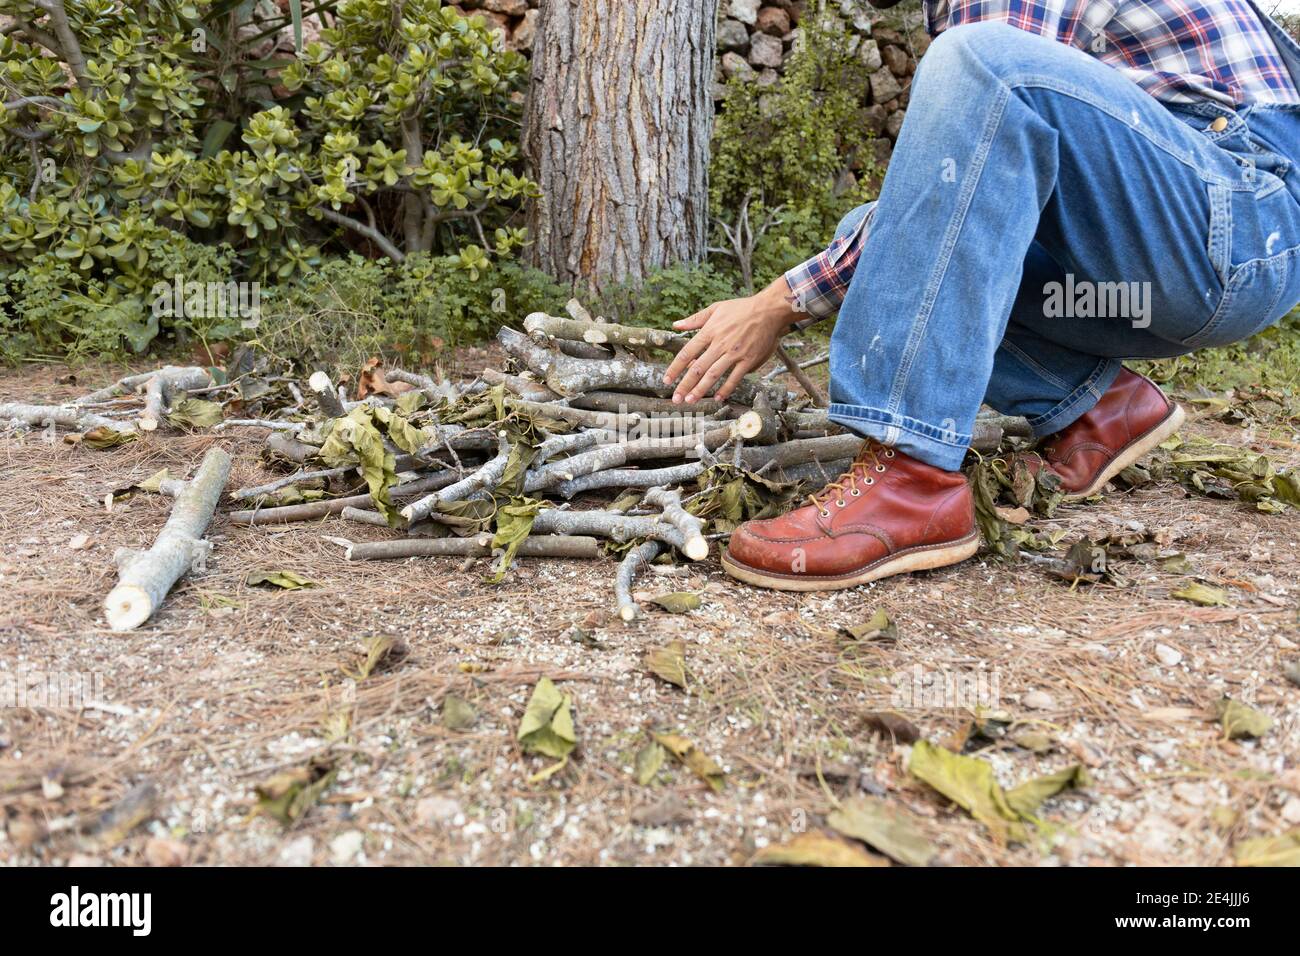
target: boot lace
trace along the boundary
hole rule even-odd
[[[820,512],[823,517],[830,517],[829,505],[833,504],[841,509],[847,505],[846,494],[855,498],[864,493],[859,485],[870,486],[875,484],[875,473],[884,473],[888,467],[880,460],[895,458],[894,449],[869,441],[864,445],[848,471],[816,493],[809,495],[809,500]]]

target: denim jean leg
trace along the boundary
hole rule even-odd
[[[995,22],[950,28],[936,40],[919,66],[909,109],[831,342],[832,419],[942,469],[959,467],[980,404],[987,394],[999,393],[999,403],[1032,418],[1040,429],[1059,429],[1088,410],[1114,376],[1124,355],[1184,354],[1223,310],[1227,269],[1266,252],[1262,234],[1257,249],[1234,233],[1225,195],[1246,191],[1238,166],[1208,135],[1181,120],[1117,71],[1076,49]],[[1050,313],[1021,298],[1034,291],[1022,275],[1036,241],[1075,283],[1131,285],[1141,291],[1142,314]],[[1286,295],[1276,279],[1251,285],[1252,297],[1268,301]]]
[[[1037,435],[1049,434],[1072,421],[1097,402],[1121,370],[1121,363],[1113,358],[1094,355],[1069,345],[1058,344],[1041,333],[1046,322],[1043,314],[1044,288],[1065,278],[1064,269],[1035,241],[1024,263],[1021,285],[1003,339],[995,355],[993,369],[984,401],[1003,414],[1025,416]]]

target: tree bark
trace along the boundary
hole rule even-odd
[[[652,269],[681,262],[699,262],[705,254],[708,217],[707,172],[713,116],[711,89],[714,67],[717,0],[684,4],[666,0],[543,0],[540,31],[533,51],[531,88],[525,117],[523,148],[543,195],[530,209],[531,262],[562,282],[596,293],[609,282],[639,281]]]

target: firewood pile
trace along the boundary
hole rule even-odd
[[[265,456],[287,472],[266,485],[229,490],[226,519],[238,525],[271,528],[310,520],[391,528],[392,538],[356,544],[337,534],[351,561],[446,556],[490,559],[498,581],[516,557],[622,558],[614,576],[615,603],[624,621],[639,616],[632,585],[639,570],[655,560],[704,561],[740,521],[777,514],[850,468],[862,440],[831,423],[815,397],[791,392],[768,377],[748,376],[725,402],[711,398],[675,405],[663,380],[667,359],[688,340],[672,332],[614,324],[592,317],[574,300],[565,318],[535,312],[524,321],[524,332],[502,327],[497,339],[509,358],[509,370],[488,369],[471,382],[453,383],[368,362],[352,391],[318,371],[304,385],[287,376],[255,378],[248,363],[217,382],[208,368],[169,367],[126,378],[65,405],[0,404],[0,425],[70,430],[66,439],[108,448],[168,425],[221,431],[238,426],[265,429]],[[173,513],[151,550],[118,552],[119,584],[106,599],[105,614],[114,630],[136,628],[155,612],[174,583],[207,553],[204,534],[220,504],[230,470],[229,455],[214,447],[187,482],[162,474],[143,487],[176,498]],[[1007,435],[1023,432],[1023,419],[980,418],[973,447],[990,451]],[[233,417],[252,408],[264,417]]]

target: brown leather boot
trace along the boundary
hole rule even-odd
[[[1185,415],[1179,406],[1169,400],[1156,385],[1146,378],[1124,368],[1098,403],[1080,418],[1062,430],[1041,440],[1039,454],[1042,458],[1028,457],[1031,469],[1043,463],[1060,478],[1067,500],[1078,500],[1099,493],[1111,478],[1152,451],[1182,425]]]
[[[972,494],[962,473],[941,470],[874,441],[865,442],[849,472],[810,498],[811,504],[777,518],[746,522],[734,531],[721,564],[730,575],[746,583],[783,590],[808,591],[846,588],[899,573],[951,565],[977,553],[980,538],[975,526]]]

